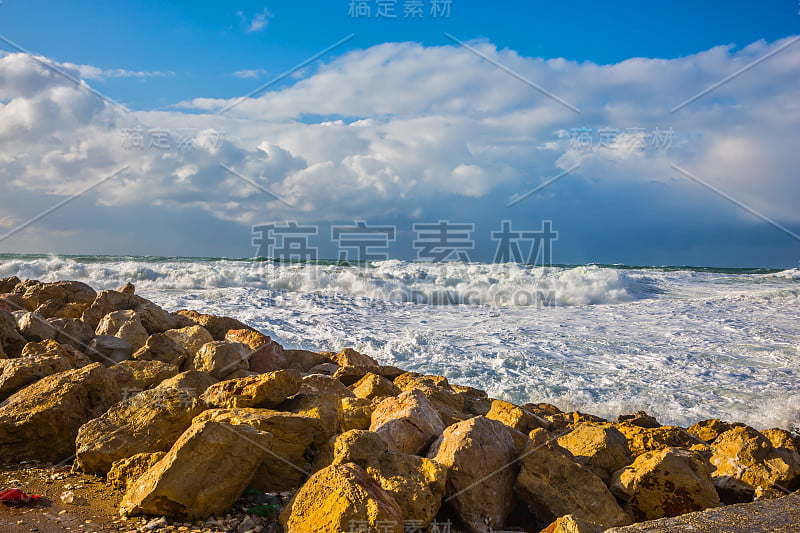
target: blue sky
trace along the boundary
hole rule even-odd
[[[378,0],[369,0],[370,16],[350,17],[350,0],[274,2],[68,2],[4,0],[0,5],[0,179],[6,192],[0,200],[0,236],[0,252],[31,252],[227,256],[253,256],[251,225],[290,219],[323,227],[357,220],[397,225],[400,235],[392,255],[414,258],[412,224],[446,219],[476,224],[474,259],[491,260],[494,250],[489,234],[508,218],[520,229],[538,228],[542,220],[552,220],[560,235],[555,262],[795,267],[800,259],[800,224],[797,141],[800,125],[800,41],[800,6],[796,1],[742,2],[600,3],[486,2],[451,0],[449,16],[432,16],[432,0],[422,0],[422,18],[404,18],[405,0],[395,2],[397,19],[378,18]],[[135,131],[170,137],[192,136],[198,146],[188,151],[165,146],[130,149],[130,134]],[[236,100],[352,34],[346,42],[244,102]],[[16,229],[44,210],[91,186],[89,192],[20,230]],[[568,171],[563,178],[509,208],[511,200]],[[673,108],[747,66],[743,72],[680,109]],[[72,81],[78,79],[126,110],[120,109]],[[337,253],[332,243],[319,242],[324,256]],[[124,166],[123,173],[98,187],[93,185]]]

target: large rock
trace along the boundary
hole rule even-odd
[[[420,375],[415,373],[404,373],[393,380],[394,384],[403,391],[418,390],[424,393],[439,414],[445,426],[470,418],[472,416],[464,412],[466,397],[454,391],[445,377],[439,376]]]
[[[579,518],[572,515],[565,515],[557,519],[539,533],[602,533],[607,529],[596,523]]]
[[[423,392],[417,390],[410,390],[393,397],[386,398],[378,405],[372,415],[370,430],[379,434],[387,444],[390,450],[403,453],[414,454],[419,454],[425,451],[428,447],[444,431],[444,426],[438,413]]]
[[[254,351],[249,354],[249,362],[250,370],[259,373],[271,372],[287,368],[289,367],[289,363],[285,356],[282,346],[270,338],[270,337],[252,329],[235,329],[227,332],[224,339],[230,342],[240,342],[249,346]]]
[[[51,319],[48,321],[54,329],[56,333],[55,340],[62,344],[70,345],[79,350],[84,351],[95,335],[93,328],[79,319],[67,319],[62,318],[58,319]]]
[[[209,421],[193,425],[185,431],[166,454],[128,488],[121,502],[120,510],[123,515],[146,514],[160,516],[184,516],[192,518],[200,518],[227,512],[250,482],[258,465],[262,462],[269,442],[269,434],[258,431],[247,425],[233,425],[217,422]]]
[[[773,428],[759,432],[768,439],[775,448],[785,448],[800,453],[800,437],[797,436],[789,431],[778,428]]]
[[[109,368],[122,391],[137,392],[153,387],[161,382],[178,374],[178,367],[172,364],[166,363],[159,361],[141,361],[125,360]]]
[[[267,452],[251,483],[254,488],[267,492],[283,492],[297,489],[307,477],[309,473],[308,457],[313,443],[319,442],[322,432],[319,421],[314,418],[291,413],[251,408],[238,408],[236,409],[213,409],[203,412],[194,419],[193,423],[200,423],[208,420],[233,424],[247,424],[260,431],[269,433],[272,437],[267,447]]]
[[[358,366],[373,367],[381,366],[374,358],[358,352],[352,348],[346,348],[337,354],[331,354],[329,357],[333,362],[341,367],[354,367]]]
[[[547,428],[550,426],[549,422],[523,408],[502,400],[494,400],[489,411],[485,416],[490,419],[496,420],[511,428],[526,434],[532,430],[538,428]]]
[[[27,343],[21,352],[21,357],[47,356],[52,357],[62,357],[68,360],[72,368],[78,368],[92,363],[82,352],[69,345],[63,345],[53,340],[45,340],[37,343]]]
[[[521,469],[514,485],[515,494],[528,504],[536,516],[545,523],[552,521],[560,516],[571,514],[576,517],[598,523],[606,527],[624,525],[631,522],[630,518],[620,507],[602,480],[590,470],[574,460],[570,453],[561,447],[541,429],[531,432],[531,440],[521,456]]]
[[[206,405],[195,396],[177,389],[156,388],[143,391],[115,405],[105,413],[81,426],[76,439],[77,454],[76,464],[83,472],[102,474],[107,473],[115,461],[140,453],[163,451],[167,451],[184,431],[191,425],[192,419],[206,409]]]
[[[214,341],[205,344],[198,350],[192,362],[192,369],[209,372],[213,376],[218,379],[222,380],[239,370],[249,370],[248,357],[251,350],[248,346],[241,343],[234,343],[223,341]]]
[[[223,381],[210,386],[203,394],[202,398],[209,406],[222,408],[253,407],[274,408],[299,391],[301,383],[301,374],[296,370],[280,370],[280,371]]]
[[[340,533],[350,531],[381,531],[381,533],[402,533],[404,529],[402,511],[394,499],[371,477],[358,465],[351,463],[332,465],[317,472],[304,484],[280,515],[280,521],[287,533]]]
[[[710,461],[713,469],[712,476],[715,485],[725,497],[735,501],[746,501],[751,499],[757,488],[790,491],[800,488],[800,456],[792,450],[784,448],[775,448],[765,436],[749,426],[740,426],[732,428],[718,436],[712,444],[712,454]]]
[[[354,393],[339,381],[331,376],[316,374],[312,374],[303,377],[302,385],[299,392],[302,394],[316,395],[323,394],[330,394],[341,398],[350,397],[355,397]]]
[[[152,453],[140,453],[114,462],[106,477],[107,482],[114,487],[126,489],[143,475],[154,465],[167,454],[164,452],[154,452]]]
[[[721,434],[735,426],[743,426],[743,424],[733,423],[733,424],[716,419],[707,419],[696,423],[687,428],[688,432],[705,442],[711,444]]]
[[[637,522],[675,516],[718,506],[720,501],[705,463],[698,454],[688,450],[676,448],[667,448],[659,451],[648,452],[637,457],[635,461],[615,474],[611,487],[613,494],[625,503],[625,509]]]
[[[284,350],[284,354],[290,365],[293,365],[303,372],[309,372],[311,368],[329,361],[326,357],[318,353],[305,350]]]
[[[334,365],[337,369],[334,373],[333,376],[344,384],[349,387],[353,385],[370,373],[375,374],[388,380],[392,381],[401,375],[405,373],[405,371],[396,367],[384,365],[378,366],[351,366],[341,367]]]
[[[148,303],[145,299],[134,294],[128,294],[110,290],[103,290],[98,293],[89,307],[83,313],[82,320],[94,329],[96,329],[103,317],[115,311],[126,310],[132,310],[143,304]]]
[[[358,464],[394,498],[401,510],[406,522],[412,522],[421,528],[427,528],[438,513],[445,491],[447,476],[447,470],[444,466],[426,458],[389,451],[380,436],[373,432],[355,430],[346,432],[336,437],[333,446],[333,464],[352,463]]]
[[[343,421],[343,407],[342,402],[343,398],[337,395],[325,393],[298,393],[279,406],[279,410],[313,418],[318,420],[322,431],[321,441],[323,442],[342,431]]]
[[[233,318],[206,314],[201,314],[194,311],[179,311],[178,314],[190,319],[195,323],[204,327],[212,336],[214,340],[219,341],[224,340],[228,332],[232,330],[253,329],[242,322]]]
[[[43,317],[37,313],[29,312],[23,312],[17,319],[17,329],[28,341],[37,342],[48,339],[56,339],[56,331],[50,323]]]
[[[52,283],[46,283],[30,280],[22,284],[17,285],[13,292],[20,294],[25,308],[30,311],[38,311],[47,318],[77,318],[95,300],[96,292],[86,284],[75,281],[63,281]]]
[[[86,351],[86,355],[93,361],[102,363],[108,366],[121,362],[130,358],[133,352],[133,348],[130,342],[124,339],[113,336],[103,335],[97,335],[88,345]]]
[[[146,301],[133,309],[139,317],[142,324],[148,334],[151,335],[169,330],[175,327],[175,321],[169,313],[154,303]]]
[[[576,426],[569,433],[558,438],[558,444],[572,453],[576,461],[585,466],[601,479],[608,484],[616,471],[628,465],[633,461],[625,436],[612,426],[587,423],[581,423]]]
[[[688,448],[696,444],[703,444],[703,441],[688,432],[684,429],[676,426],[664,426],[653,428],[647,428],[627,423],[622,423],[614,425],[627,439],[631,453],[634,457],[650,451],[657,451],[671,447]]]
[[[132,310],[121,310],[109,313],[101,320],[95,332],[98,335],[105,335],[112,336],[126,340],[131,344],[133,352],[139,349],[145,344],[148,337],[147,331],[142,324],[141,320],[137,312]]]
[[[156,388],[166,388],[186,391],[186,393],[199,396],[203,393],[212,385],[219,381],[207,372],[197,371],[185,371],[163,381]]]
[[[399,388],[390,381],[384,377],[373,373],[368,373],[352,386],[352,390],[355,395],[360,398],[366,399],[383,398],[397,395],[401,392]]]
[[[512,439],[502,423],[479,416],[450,426],[431,447],[428,457],[448,468],[448,501],[465,526],[473,533],[482,533],[498,529],[502,527],[512,507],[513,498],[512,489],[516,473],[517,456]]]
[[[74,453],[76,437],[79,429],[84,423],[101,415],[122,397],[107,368],[96,363],[81,368],[67,371],[45,377],[14,394],[0,405],[0,456],[13,457],[17,460],[36,460],[57,462],[67,459]]]
[[[189,362],[192,359],[202,346],[214,340],[210,333],[204,328],[198,325],[165,331],[164,334],[183,348],[189,355]]]
[[[18,357],[27,341],[18,331],[15,317],[10,313],[0,310],[0,344],[7,355],[11,357]]]
[[[596,423],[598,424],[607,423],[608,421],[600,417],[575,411],[566,413],[562,412],[540,415],[550,423],[549,430],[559,432],[573,427],[581,423]],[[537,410],[530,410],[536,414]]]
[[[359,398],[354,398],[346,397],[341,399],[341,429],[343,432],[355,429],[364,430],[368,429],[371,425],[371,416],[380,400],[370,400]]]
[[[69,370],[74,368],[69,359],[62,356],[27,356],[13,359],[0,360],[0,401],[4,400],[20,389],[44,377]]]
[[[15,276],[11,276],[13,277],[8,277],[0,279],[0,294],[4,293],[8,293],[12,292],[17,285],[21,282],[19,278]]]
[[[176,342],[165,333],[156,333],[148,337],[143,347],[142,347],[132,354],[132,359],[139,360],[160,361],[174,365],[180,368],[190,357],[189,352],[182,346]]]

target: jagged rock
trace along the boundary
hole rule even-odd
[[[0,345],[2,345],[4,352],[10,357],[18,357],[27,341],[17,330],[15,317],[10,313],[0,310]]]
[[[634,413],[626,415],[619,415],[616,421],[618,424],[624,422],[633,425],[645,428],[656,428],[661,426],[657,419],[648,414],[644,411],[638,411]]]
[[[484,416],[490,412],[494,400],[490,398],[470,398],[465,401],[464,412],[473,416]]]
[[[394,384],[403,391],[418,390],[425,394],[439,414],[445,426],[470,418],[468,414],[464,413],[465,397],[453,391],[445,377],[441,376],[434,376],[420,375],[413,373],[405,373],[394,379]]]
[[[203,412],[194,419],[195,424],[207,421],[223,422],[231,424],[247,424],[260,431],[269,433],[272,437],[267,447],[268,452],[259,466],[251,483],[252,487],[265,492],[280,492],[298,489],[308,475],[307,455],[312,445],[320,440],[322,429],[317,419],[291,413],[251,408],[239,408],[235,409],[214,409]]]
[[[389,451],[380,436],[373,432],[356,430],[346,432],[336,437],[333,446],[333,464],[354,463],[360,466],[392,496],[399,506],[406,522],[414,522],[421,529],[427,528],[438,512],[445,492],[445,485],[447,478],[447,470],[444,466],[426,458]]]
[[[111,290],[105,290],[98,292],[92,303],[83,313],[82,320],[95,330],[103,318],[110,313],[122,310],[132,310],[141,305],[150,302],[134,294],[126,294]]]
[[[4,400],[20,389],[44,377],[74,368],[68,358],[60,356],[26,356],[13,359],[0,360],[0,401]]]
[[[72,346],[79,350],[84,351],[95,335],[94,329],[79,319],[49,319],[48,321],[54,329],[56,333],[55,340],[62,344]]]
[[[319,374],[312,374],[307,376],[303,377],[300,393],[312,395],[317,394],[330,394],[341,398],[350,397],[355,397],[355,394],[338,380],[332,377]]]
[[[68,458],[74,453],[76,436],[81,425],[105,412],[109,407],[119,401],[121,396],[111,375],[104,366],[96,363],[81,368],[67,371],[45,377],[17,392],[0,405],[0,455],[18,460],[34,460],[58,462]]]
[[[380,366],[355,366],[339,367],[333,375],[337,379],[345,385],[349,387],[356,383],[368,374],[372,373],[388,380],[391,382],[399,376],[405,373],[405,371],[393,366],[382,365]]]
[[[18,294],[5,293],[7,294],[0,294],[0,310],[5,312],[12,313],[19,310],[25,310],[22,301],[21,296]]]
[[[77,318],[95,299],[97,293],[90,287],[83,283],[75,281],[63,281],[52,283],[44,283],[33,280],[15,286],[14,292],[20,294],[25,309],[38,312],[48,318]],[[70,312],[64,313],[65,308],[70,308]]]
[[[192,361],[192,369],[206,371],[216,378],[221,380],[225,379],[237,370],[248,370],[248,356],[251,350],[247,346],[241,343],[234,343],[223,341],[214,341],[205,344],[198,350]]]
[[[558,518],[539,533],[602,533],[607,529],[596,523],[576,517],[572,515],[566,515]]]
[[[131,344],[133,352],[139,349],[145,344],[148,337],[147,331],[142,324],[138,312],[131,310],[121,310],[112,312],[103,317],[95,331],[96,335],[101,336],[103,335],[112,336],[126,340]]]
[[[559,432],[572,427],[578,424],[586,422],[601,424],[609,421],[597,416],[583,413],[575,411],[577,412],[559,413],[542,416],[545,420],[549,421],[551,425],[549,430]]]
[[[251,370],[258,373],[266,373],[288,368],[289,363],[284,354],[282,346],[270,338],[270,337],[252,329],[246,329],[238,330],[234,329],[227,332],[225,340],[232,342],[240,342],[249,346],[253,351],[249,357],[249,365]]]
[[[318,353],[305,350],[284,350],[284,354],[289,362],[290,365],[297,365],[299,370],[305,372],[309,372],[311,368],[318,365],[329,361],[327,358]]]
[[[132,355],[132,359],[137,360],[143,360],[160,361],[178,366],[180,368],[182,364],[190,358],[189,352],[182,346],[176,342],[165,333],[156,333],[148,337],[144,345]]]
[[[128,515],[145,514],[159,516],[185,516],[191,518],[200,518],[227,512],[252,479],[257,467],[263,460],[270,436],[247,425],[235,425],[209,421],[198,424],[194,424],[182,434],[169,451],[144,474],[133,483],[125,493],[120,506],[121,514]]]
[[[711,445],[713,454],[710,460],[713,470],[711,475],[715,485],[722,495],[737,501],[747,501],[753,498],[755,488],[770,489],[774,488],[792,491],[800,488],[800,456],[792,450],[784,448],[775,448],[765,436],[749,426],[732,427],[717,437]]]
[[[37,342],[48,339],[55,339],[56,335],[56,331],[50,323],[40,315],[30,312],[23,312],[17,319],[17,329],[29,342]]]
[[[300,373],[296,370],[283,370],[275,372],[255,375],[248,377],[223,381],[210,386],[202,395],[202,399],[210,406],[223,408],[252,407],[274,408],[281,404],[289,397],[297,393],[300,388],[301,380]]]
[[[671,447],[688,448],[696,444],[701,444],[704,442],[682,428],[675,426],[662,426],[655,428],[645,428],[625,423],[614,425],[626,438],[633,458],[650,451],[656,451]]]
[[[211,386],[219,381],[207,372],[199,371],[185,371],[163,381],[155,388],[164,389],[182,389],[193,395],[200,395],[206,391]]]
[[[532,430],[538,428],[546,428],[550,427],[549,422],[534,414],[516,405],[500,400],[494,400],[491,405],[490,411],[486,414],[486,418],[496,420],[511,428],[526,434]]]
[[[729,423],[716,419],[708,419],[696,423],[687,428],[688,432],[705,442],[710,444],[721,434],[733,427],[744,426],[743,424],[734,423],[734,424]]]
[[[112,336],[102,335],[98,335],[88,345],[86,351],[86,355],[93,361],[102,363],[106,365],[112,365],[128,359],[131,357],[133,351],[132,346],[127,340]]]
[[[688,450],[677,448],[667,448],[657,451],[647,452],[637,457],[635,461],[615,474],[611,487],[613,494],[625,503],[625,509],[637,522],[675,516],[718,506],[720,501],[705,463],[698,454]]]
[[[170,378],[178,374],[178,368],[177,366],[159,361],[139,361],[125,360],[109,368],[121,390],[139,392],[157,385],[166,379]]]
[[[400,389],[389,380],[376,374],[368,373],[362,377],[359,381],[352,386],[352,391],[358,398],[369,399],[388,397],[400,394]]]
[[[312,394],[298,393],[279,406],[279,410],[314,418],[318,420],[321,428],[321,442],[325,441],[335,434],[340,433],[342,429],[343,414],[342,409],[342,398],[336,395],[323,393],[319,394]]]
[[[341,417],[341,431],[358,430],[365,430],[369,428],[371,424],[371,417],[378,402],[360,398],[355,398],[345,397],[341,399],[342,410]]]
[[[440,416],[426,396],[420,390],[410,390],[393,397],[386,398],[375,409],[372,415],[370,430],[379,434],[387,444],[390,450],[403,453],[414,454],[422,453],[442,433],[444,426]]]
[[[575,426],[571,432],[558,438],[558,444],[572,453],[575,460],[585,466],[608,485],[614,473],[620,469],[628,465],[633,461],[625,436],[611,425],[601,425],[590,423],[582,423]]]
[[[125,489],[128,488],[154,465],[167,454],[164,452],[154,452],[152,453],[140,453],[114,462],[106,477],[106,481],[112,486]]]
[[[775,448],[785,448],[800,453],[800,438],[799,438],[790,432],[779,428],[774,428],[761,431],[761,434],[767,438]]]
[[[168,330],[163,334],[171,339],[184,348],[190,354],[189,363],[192,359],[203,345],[215,341],[210,333],[204,328],[198,325],[184,327],[186,328]]]
[[[404,528],[402,511],[395,500],[372,478],[360,467],[352,463],[330,465],[315,473],[296,494],[280,515],[280,522],[288,533],[339,533],[347,531],[360,530],[375,531],[379,528],[382,533],[402,533]]]
[[[15,276],[11,277],[8,277],[0,279],[0,294],[5,293],[11,293],[17,285],[21,282],[19,278]]]
[[[327,362],[312,367],[309,371],[310,374],[318,374],[333,377],[335,374],[341,367],[333,363]]]
[[[543,418],[547,416],[551,416],[564,413],[558,407],[552,404],[546,403],[524,403],[521,407]]]
[[[125,294],[135,294],[135,286],[131,283],[126,281],[125,285],[122,286],[117,289],[117,293],[118,292]]]
[[[242,322],[230,317],[225,317],[207,314],[201,314],[194,311],[178,311],[178,314],[185,316],[199,325],[203,326],[212,336],[214,340],[219,341],[224,340],[227,333],[231,330],[253,329]]]
[[[474,533],[483,533],[501,528],[511,510],[513,497],[512,492],[516,470],[517,455],[511,437],[502,423],[479,416],[453,425],[447,428],[431,447],[427,457],[448,468],[447,492],[449,504],[469,530]]]
[[[514,485],[514,491],[522,500],[526,502],[537,517],[546,523],[560,516],[571,514],[578,518],[592,521],[607,527],[630,524],[631,520],[618,504],[602,480],[575,460],[568,451],[561,447],[542,429],[531,431],[531,440],[520,458],[521,469]]]
[[[377,367],[381,365],[373,358],[364,354],[362,354],[351,348],[346,348],[337,354],[330,355],[330,360],[341,367]]]
[[[77,448],[76,464],[83,472],[102,474],[107,473],[115,461],[140,453],[163,451],[167,451],[184,431],[191,425],[192,419],[206,409],[206,405],[195,396],[178,389],[155,388],[143,391],[115,405],[105,413],[80,427],[75,444]]]
[[[157,305],[146,300],[145,302],[135,307],[134,310],[137,314],[148,335],[159,333],[172,329],[175,325],[172,315]]]
[[[71,368],[77,368],[85,366],[92,362],[81,352],[69,345],[63,345],[53,340],[45,340],[38,343],[27,343],[21,352],[21,357],[40,356],[63,357],[69,361]]]

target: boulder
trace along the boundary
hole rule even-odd
[[[48,376],[18,391],[0,405],[0,455],[18,460],[34,460],[60,462],[70,457],[75,451],[75,439],[81,426],[88,421],[101,415],[122,397],[108,369],[97,363],[77,369],[69,370]]]
[[[696,423],[687,428],[688,432],[703,441],[710,444],[721,434],[735,426],[744,426],[743,424],[733,423],[733,424],[722,421],[718,419],[708,419]]]
[[[179,389],[184,390],[193,395],[200,395],[206,391],[208,387],[218,382],[218,380],[206,372],[200,371],[185,371],[163,381],[156,388]]]
[[[392,381],[406,372],[396,367],[383,365],[379,366],[353,366],[339,367],[334,365],[338,367],[333,376],[344,384],[349,387],[361,380],[366,375],[371,373]]]
[[[178,374],[178,368],[177,366],[159,361],[141,361],[125,360],[109,368],[114,378],[121,390],[126,391],[134,391],[138,392],[155,386],[165,380]]]
[[[98,293],[89,307],[83,313],[81,319],[95,330],[103,318],[111,312],[123,310],[132,310],[143,304],[150,302],[134,294],[127,294],[111,290],[103,290]]]
[[[104,335],[113,336],[127,341],[131,344],[133,352],[139,349],[145,344],[148,337],[147,331],[142,324],[141,320],[137,312],[132,310],[113,311],[102,318],[95,332],[97,336]]]
[[[183,348],[189,355],[189,363],[203,345],[215,341],[210,333],[204,327],[197,325],[165,331],[164,334]]]
[[[459,518],[472,533],[482,533],[502,528],[512,507],[513,498],[512,489],[516,472],[517,456],[513,442],[504,425],[499,422],[479,416],[453,425],[447,428],[431,447],[427,457],[444,466],[448,469],[447,495],[449,503]]]
[[[800,456],[792,450],[784,448],[775,448],[765,436],[749,426],[732,427],[717,437],[711,445],[713,454],[710,459],[712,467],[712,479],[723,497],[732,501],[749,501],[753,496],[756,488],[781,490],[789,492],[800,488]]]
[[[190,358],[189,352],[182,346],[176,342],[165,333],[155,333],[147,338],[145,345],[132,354],[132,359],[137,360],[160,361],[180,367]]]
[[[92,362],[81,352],[69,345],[63,345],[53,340],[45,340],[38,343],[27,343],[21,352],[21,357],[46,356],[66,358],[69,361],[71,368],[77,368],[88,365]]]
[[[115,461],[140,453],[163,451],[167,451],[184,431],[191,425],[192,419],[206,409],[206,405],[195,396],[175,389],[157,388],[143,391],[115,405],[105,413],[80,427],[75,444],[77,448],[76,466],[86,473],[104,474],[108,472]]]
[[[682,428],[675,426],[662,426],[655,428],[645,428],[627,423],[621,423],[614,426],[626,437],[633,458],[650,451],[656,451],[671,447],[688,448],[696,444],[702,444],[702,441]]]
[[[196,324],[203,326],[212,336],[215,341],[223,341],[229,330],[234,330],[253,329],[242,322],[230,317],[225,317],[207,314],[201,314],[194,311],[178,311],[178,314],[190,319]]]
[[[146,300],[145,302],[135,307],[133,310],[139,317],[142,325],[145,329],[148,335],[158,334],[171,329],[176,325],[172,315],[159,306]]]
[[[8,277],[0,279],[0,294],[5,293],[11,293],[17,285],[21,282],[19,278],[15,276],[11,277]]]
[[[307,395],[330,394],[341,398],[350,397],[355,397],[355,394],[338,380],[332,377],[319,374],[313,374],[302,377],[302,385],[299,392]]]
[[[2,345],[3,351],[10,357],[18,357],[27,341],[18,331],[15,317],[10,313],[0,310],[0,345]]]
[[[381,398],[393,396],[400,394],[400,389],[390,381],[384,377],[373,373],[368,373],[362,377],[359,381],[352,386],[353,393],[359,398],[368,399]]]
[[[42,316],[32,312],[25,312],[16,318],[18,331],[30,342],[37,342],[48,339],[55,339],[56,332],[52,325]]]
[[[129,282],[127,282],[122,286],[117,289],[117,293],[118,292],[125,294],[135,294],[135,285]]]
[[[345,397],[341,399],[341,431],[358,430],[365,430],[370,427],[372,414],[379,400],[370,400],[358,398]]]
[[[705,463],[699,455],[689,450],[677,448],[666,448],[658,451],[647,452],[638,456],[635,461],[615,474],[611,486],[612,493],[623,502],[626,510],[637,522],[675,516],[718,506],[720,501]]]
[[[576,461],[589,469],[603,481],[608,484],[616,471],[628,465],[633,461],[625,436],[612,426],[607,424],[603,425],[588,423],[577,424],[568,434],[560,436],[557,441],[560,446],[571,452]]]
[[[656,428],[661,426],[657,419],[643,411],[638,411],[632,414],[622,415],[618,415],[616,422],[619,423],[626,423],[645,428]]]
[[[133,352],[133,347],[127,340],[113,336],[103,335],[97,335],[88,345],[86,351],[86,355],[93,361],[102,363],[108,366],[121,362],[130,358]]]
[[[324,442],[334,435],[341,432],[343,423],[342,397],[332,394],[321,393],[315,394],[298,393],[276,409],[313,418],[319,421],[321,429],[321,435],[320,442]]]
[[[10,359],[0,360],[0,401],[4,400],[20,389],[44,377],[66,371],[74,368],[69,359],[62,356],[48,356],[36,355]]]
[[[491,409],[494,400],[490,398],[469,398],[465,401],[464,412],[472,416],[485,416]]]
[[[281,370],[273,372],[243,378],[226,380],[212,385],[202,394],[202,398],[209,406],[222,408],[251,407],[274,408],[281,404],[289,397],[297,393],[301,384],[301,376],[297,370]]]
[[[304,372],[309,372],[311,368],[318,365],[330,361],[325,357],[318,353],[305,350],[284,350],[284,354],[290,365],[296,365],[298,369]]]
[[[394,379],[394,384],[403,391],[418,390],[425,394],[439,414],[445,426],[470,418],[468,414],[464,413],[465,397],[453,391],[445,377],[421,375],[414,373],[405,373]]]
[[[145,514],[159,516],[184,516],[190,518],[202,518],[227,512],[250,482],[258,466],[263,460],[269,440],[269,434],[258,431],[247,425],[233,425],[217,422],[209,421],[193,425],[184,432],[167,453],[128,488],[121,502],[120,510],[123,515]]]
[[[561,412],[541,417],[550,422],[550,430],[558,432],[568,429],[578,424],[586,422],[601,424],[609,421],[594,415],[582,413],[577,411],[575,412],[569,412],[565,413]]]
[[[401,510],[406,523],[414,523],[421,529],[427,528],[438,513],[445,491],[447,476],[447,468],[433,461],[422,457],[389,451],[380,436],[373,432],[356,430],[346,432],[336,437],[333,447],[333,464],[354,463],[362,467],[385,490],[394,498]]]
[[[54,329],[56,333],[55,340],[62,344],[72,346],[79,350],[84,351],[95,335],[93,328],[79,319],[68,319],[61,318],[57,319],[49,319],[49,323]]]
[[[550,427],[549,422],[534,414],[516,405],[500,400],[494,400],[489,411],[485,416],[490,419],[496,420],[511,428],[526,434],[532,430],[538,428],[546,428]]]
[[[140,453],[114,462],[106,477],[106,481],[113,487],[125,489],[125,490],[143,475],[156,463],[163,458],[166,454],[165,452],[154,452],[152,453]]]
[[[439,437],[444,429],[440,416],[426,396],[420,390],[409,390],[396,396],[384,399],[375,409],[372,415],[370,430],[379,434],[384,440],[390,450],[403,453],[414,454],[423,453],[434,440]]]
[[[258,373],[266,373],[288,368],[289,364],[284,354],[282,346],[270,338],[270,337],[252,329],[234,329],[228,331],[225,336],[225,340],[231,342],[240,342],[247,345],[253,350],[250,354],[249,359],[249,365],[251,370]]]
[[[260,431],[269,433],[272,437],[267,446],[267,453],[259,466],[251,483],[252,487],[265,492],[283,492],[297,489],[309,475],[308,457],[310,453],[312,444],[319,441],[322,431],[318,419],[291,413],[252,408],[237,408],[235,409],[213,409],[203,412],[194,419],[194,424],[208,421],[223,422],[231,424],[247,424]]]
[[[371,477],[358,465],[351,463],[331,465],[315,473],[295,495],[280,515],[280,522],[287,533],[339,533],[349,531],[380,531],[384,533],[402,533],[404,529],[402,511],[395,500]]]
[[[312,367],[309,371],[310,374],[319,374],[333,377],[336,373],[342,367],[330,362],[326,362]]]
[[[800,453],[800,438],[788,431],[778,428],[774,428],[761,431],[760,433],[768,439],[775,448],[784,448]]]
[[[24,307],[30,311],[38,311],[47,318],[76,318],[95,300],[96,292],[86,284],[75,281],[63,281],[51,283],[46,283],[30,280],[15,287],[14,292],[20,294]],[[63,313],[64,308],[72,309],[72,313]],[[58,316],[56,315],[74,314],[76,316]]]
[[[609,527],[630,524],[630,518],[617,503],[603,481],[590,470],[574,460],[570,453],[558,445],[542,428],[531,432],[531,440],[520,458],[521,469],[514,484],[514,491],[518,497],[527,503],[537,518],[546,523],[568,514]]]
[[[596,523],[575,517],[574,515],[566,515],[558,518],[539,533],[602,533],[607,529]]]
[[[333,354],[329,357],[332,362],[342,367],[356,367],[360,366],[367,367],[376,367],[380,366],[376,360],[369,356],[362,354],[351,348],[346,348],[337,354]]]
[[[214,341],[205,344],[198,350],[192,361],[192,369],[209,372],[214,377],[221,380],[225,379],[237,370],[248,370],[248,358],[250,351],[249,347],[241,343],[234,343],[223,341]]]

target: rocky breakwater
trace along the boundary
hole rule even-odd
[[[226,513],[243,494],[282,493],[287,499],[267,513],[272,529],[295,533],[311,532],[500,531],[592,532],[754,500],[781,498],[800,487],[800,438],[782,428],[760,431],[742,424],[707,419],[687,428],[664,426],[643,412],[608,420],[535,402],[519,405],[488,397],[484,391],[385,365],[348,347],[337,353],[287,349],[238,320],[187,310],[170,312],[136,294],[133,285],[99,293],[79,282],[42,283],[11,278],[0,280],[0,453],[6,462],[39,461],[72,465],[73,470],[96,475],[123,489],[118,512],[188,521]]]

